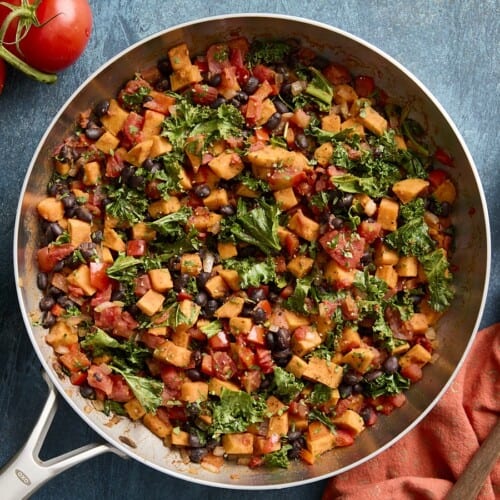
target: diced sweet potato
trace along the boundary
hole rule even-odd
[[[97,185],[101,177],[101,168],[98,162],[92,161],[93,162],[86,163],[83,167],[83,176],[82,181],[85,186],[92,186]]]
[[[68,346],[76,344],[79,341],[76,329],[64,320],[58,320],[50,329],[48,334],[45,337],[45,341],[53,348],[56,353],[66,353]]]
[[[401,256],[398,261],[395,267],[396,271],[400,277],[404,277],[409,278],[416,277],[418,274],[418,261],[416,257],[412,256]]]
[[[148,207],[148,213],[155,219],[159,218],[168,214],[177,212],[182,207],[178,198],[174,196],[170,196],[167,200],[163,199],[152,202]]]
[[[456,198],[457,193],[456,192],[456,188],[453,182],[449,178],[442,183],[434,190],[432,194],[435,199],[440,202],[445,202],[453,204]]]
[[[212,277],[206,282],[205,287],[207,291],[208,291],[212,298],[221,298],[225,296],[229,292],[229,288],[227,284],[221,276],[217,275]]]
[[[164,137],[159,136],[155,135],[150,137],[152,141],[151,148],[149,154],[151,158],[156,158],[172,150],[172,146],[170,142]],[[181,168],[181,178],[184,171]],[[181,182],[182,184],[182,179]]]
[[[103,240],[102,244],[106,247],[112,250],[119,252],[126,252],[126,244],[117,232],[113,229],[109,227],[105,227],[103,231]]]
[[[379,136],[383,135],[387,130],[388,125],[387,120],[374,109],[370,106],[365,106],[359,113],[357,118],[364,127]]]
[[[254,436],[250,433],[247,432],[243,433],[224,434],[222,437],[222,445],[224,449],[225,453],[230,454],[245,455],[249,455],[253,453],[253,446]]]
[[[50,222],[55,222],[63,219],[64,215],[64,206],[62,201],[54,197],[47,197],[38,203],[37,208],[38,214],[44,219]]]
[[[393,289],[396,288],[398,281],[398,274],[394,266],[390,265],[383,265],[377,267],[375,275],[378,278],[386,282],[389,288]]]
[[[414,313],[408,320],[404,321],[404,325],[406,329],[415,335],[423,334],[429,329],[429,324],[426,315],[422,313]]]
[[[415,344],[409,351],[399,358],[399,363],[402,368],[408,365],[412,364],[416,364],[421,367],[428,363],[432,359],[431,353],[424,348],[421,344]]]
[[[343,376],[343,371],[341,366],[327,360],[312,356],[309,361],[307,367],[303,373],[303,378],[317,382],[319,382],[333,389],[338,388]]]
[[[127,119],[129,113],[122,108],[115,99],[111,99],[109,107],[107,113],[101,117],[101,122],[105,129],[115,136],[120,132],[124,124]]]
[[[67,277],[67,282],[71,285],[80,288],[86,295],[91,296],[95,294],[97,290],[91,285],[90,276],[90,270],[88,264],[81,264],[78,268],[71,272]]]
[[[339,342],[338,349],[344,353],[355,348],[359,348],[361,345],[361,339],[357,329],[351,326],[347,326],[342,330],[342,335]]]
[[[180,265],[181,273],[184,273],[190,276],[195,276],[199,275],[203,268],[201,257],[198,253],[186,253],[181,256],[180,261]]]
[[[307,367],[307,362],[300,357],[296,355],[292,355],[292,356],[285,368],[287,371],[293,374],[298,378],[301,378],[303,374]]]
[[[292,187],[288,187],[283,189],[274,191],[273,194],[278,205],[284,211],[288,210],[292,208],[298,204],[298,201],[295,195],[294,191]]]
[[[185,447],[189,446],[189,433],[185,431],[180,430],[178,427],[174,427],[170,435],[171,443],[172,445],[181,447]]]
[[[95,146],[96,148],[106,154],[112,154],[116,149],[119,145],[120,141],[115,135],[108,131],[101,135],[101,137],[96,141]]]
[[[342,361],[343,363],[348,364],[355,370],[362,374],[366,372],[370,367],[372,363],[375,358],[375,349],[361,347],[353,349],[343,356]]]
[[[392,189],[393,191],[402,203],[407,203],[411,201],[421,194],[429,186],[429,182],[423,179],[417,178],[408,178],[397,182],[393,185]]]
[[[215,311],[214,315],[218,318],[233,318],[239,315],[243,309],[244,303],[245,301],[243,297],[237,296],[233,296],[227,300]]]
[[[335,446],[335,437],[325,425],[317,421],[315,421],[310,423],[306,435],[306,446],[308,451],[315,457],[320,455],[331,449]]]
[[[138,222],[132,226],[131,231],[132,235],[132,239],[140,240],[144,240],[150,242],[156,239],[156,231],[148,226],[145,222]]]
[[[173,288],[173,283],[170,272],[168,268],[161,268],[148,271],[148,275],[151,283],[152,288],[159,293],[163,293]]]
[[[326,131],[334,133],[338,133],[340,130],[340,122],[341,124],[340,116],[336,114],[329,114],[331,115],[323,116],[321,119],[321,128]]]
[[[383,243],[376,244],[374,255],[374,262],[377,266],[390,265],[396,265],[399,260],[399,255],[396,250],[391,249]]]
[[[223,259],[228,259],[234,257],[238,255],[237,245],[231,242],[218,242],[217,245],[217,250],[220,258]]]
[[[146,413],[143,417],[143,422],[146,427],[157,436],[163,439],[171,434],[173,428],[171,424],[165,422],[154,414],[150,413]]]
[[[397,228],[397,221],[399,213],[399,204],[395,201],[388,198],[383,198],[380,202],[377,217],[377,221],[381,224],[382,228],[388,231],[395,231]]]
[[[133,165],[139,168],[145,160],[149,157],[153,143],[153,139],[146,139],[137,144],[132,148],[128,152],[126,156],[126,160]]]
[[[181,393],[180,400],[186,402],[193,403],[207,400],[208,396],[208,383],[200,381],[195,382],[190,381],[182,383],[181,388]]]
[[[286,226],[299,236],[311,242],[317,240],[319,236],[319,224],[313,220],[303,214],[302,210],[298,209],[293,215]]]
[[[308,170],[312,167],[310,167],[306,156],[299,152],[293,151],[289,151],[286,149],[271,145],[267,145],[262,148],[252,151],[247,154],[247,159],[251,164],[255,175],[259,178],[265,179],[270,171],[278,166],[282,167],[295,167],[301,170]]]
[[[299,255],[290,260],[287,265],[287,269],[297,278],[301,278],[308,274],[311,270],[314,263],[313,259],[303,255]]]
[[[253,322],[251,318],[245,317],[235,316],[237,317],[231,317],[229,321],[230,332],[234,335],[244,334],[248,334],[253,326]]]
[[[334,150],[331,142],[325,142],[317,148],[314,152],[314,157],[317,161],[320,166],[326,166],[330,164]]]
[[[91,242],[91,224],[80,220],[81,219],[69,218],[68,221],[68,231],[70,238],[70,242],[73,246],[78,247],[82,243]]]
[[[123,405],[130,419],[134,421],[142,418],[145,416],[146,412],[141,404],[138,399],[134,398],[127,402]]]
[[[224,206],[227,206],[229,203],[229,199],[228,194],[226,189],[222,188],[218,188],[211,191],[207,197],[203,199],[203,204],[211,210],[217,210]]]
[[[240,157],[235,153],[231,151],[226,151],[228,152],[223,152],[211,160],[208,165],[213,172],[220,178],[227,180],[231,179],[239,174],[243,170],[244,166],[242,161]]]
[[[341,415],[334,418],[333,423],[340,428],[348,430],[354,434],[355,436],[359,434],[363,431],[365,427],[363,419],[358,413],[350,409],[346,409]]]
[[[221,269],[217,272],[220,275],[233,291],[240,291],[240,278],[238,272],[234,270],[228,269]]]
[[[158,292],[153,289],[150,289],[138,300],[136,304],[139,309],[145,314],[149,316],[153,315],[160,310],[162,306],[165,299],[164,295]]]
[[[302,326],[306,326],[310,324],[309,319],[305,316],[285,309],[283,312],[284,317],[289,329],[293,331],[297,328]]]
[[[186,368],[190,364],[191,358],[191,352],[189,349],[178,346],[171,341],[167,340],[159,346],[154,350],[153,357],[158,360],[164,362],[168,363],[181,368]]]
[[[215,377],[211,377],[208,384],[209,388],[209,394],[220,396],[223,389],[225,389],[238,392],[241,389],[237,385],[231,382],[227,381],[221,380]]]
[[[143,126],[141,132],[143,139],[147,139],[151,138],[160,134],[163,121],[165,119],[165,115],[162,113],[148,109],[144,113],[144,121]]]

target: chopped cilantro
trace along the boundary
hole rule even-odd
[[[276,366],[273,373],[274,377],[273,382],[274,383],[272,391],[280,399],[286,402],[292,401],[302,390],[304,388],[304,384],[291,373],[278,366]]]
[[[264,462],[266,466],[271,467],[275,467],[288,468],[290,461],[288,457],[288,453],[293,447],[289,444],[283,444],[279,450],[269,453],[264,455]]]
[[[246,57],[246,61],[252,66],[259,64],[263,64],[267,65],[280,63],[285,61],[292,49],[291,45],[283,41],[275,40],[256,40],[252,42],[249,52]]]
[[[129,187],[120,187],[117,189],[108,184],[107,195],[110,201],[106,206],[106,213],[116,217],[119,221],[132,223],[133,224],[142,221],[145,216],[149,202],[144,193]]]
[[[311,404],[318,405],[326,402],[330,400],[332,396],[332,389],[325,385],[317,382],[314,386],[310,396]]]

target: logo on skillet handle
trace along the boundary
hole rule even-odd
[[[29,485],[31,484],[31,480],[29,478],[24,472],[19,469],[15,469],[15,473],[21,482],[28,486]]]

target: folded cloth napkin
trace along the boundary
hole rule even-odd
[[[323,500],[339,499],[344,500],[377,500],[400,499],[431,500],[443,499],[495,424],[500,414],[500,322],[479,332],[465,361],[457,376],[438,404],[420,424],[385,452],[362,465],[329,481],[323,494]],[[498,461],[478,496],[478,500],[492,500],[500,498],[500,465]]]

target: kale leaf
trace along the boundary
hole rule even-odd
[[[269,256],[266,260],[259,261],[253,258],[239,259],[228,259],[224,260],[224,266],[229,269],[237,271],[239,276],[241,288],[246,289],[250,287],[257,287],[265,283],[272,283],[277,281],[276,266],[274,260]]]
[[[126,187],[114,188],[109,185],[107,189],[107,196],[111,202],[106,205],[106,213],[115,217],[120,221],[134,224],[143,220],[145,216],[149,202],[144,193],[137,190]]]
[[[274,375],[272,392],[285,402],[290,402],[301,392],[305,385],[291,373],[278,366],[274,368],[273,376]]]
[[[290,461],[288,457],[288,451],[292,449],[292,445],[288,444],[283,444],[280,449],[270,453],[264,455],[264,462],[267,467],[275,467],[288,468]]]
[[[385,395],[392,395],[400,393],[409,389],[410,385],[410,380],[404,377],[399,373],[398,372],[390,374],[384,373],[373,380],[369,382],[364,382],[363,386],[364,386],[363,392],[370,397],[375,398]]]
[[[256,40],[251,43],[250,49],[246,56],[246,61],[249,65],[254,66],[258,64],[262,64],[267,65],[280,63],[285,61],[292,49],[291,45],[283,41],[277,40]]]
[[[428,280],[428,287],[430,295],[429,303],[434,310],[439,311],[445,310],[450,304],[454,296],[454,291],[452,287],[452,275],[449,270],[449,263],[444,250],[439,248],[424,256],[418,257],[421,263]]]

